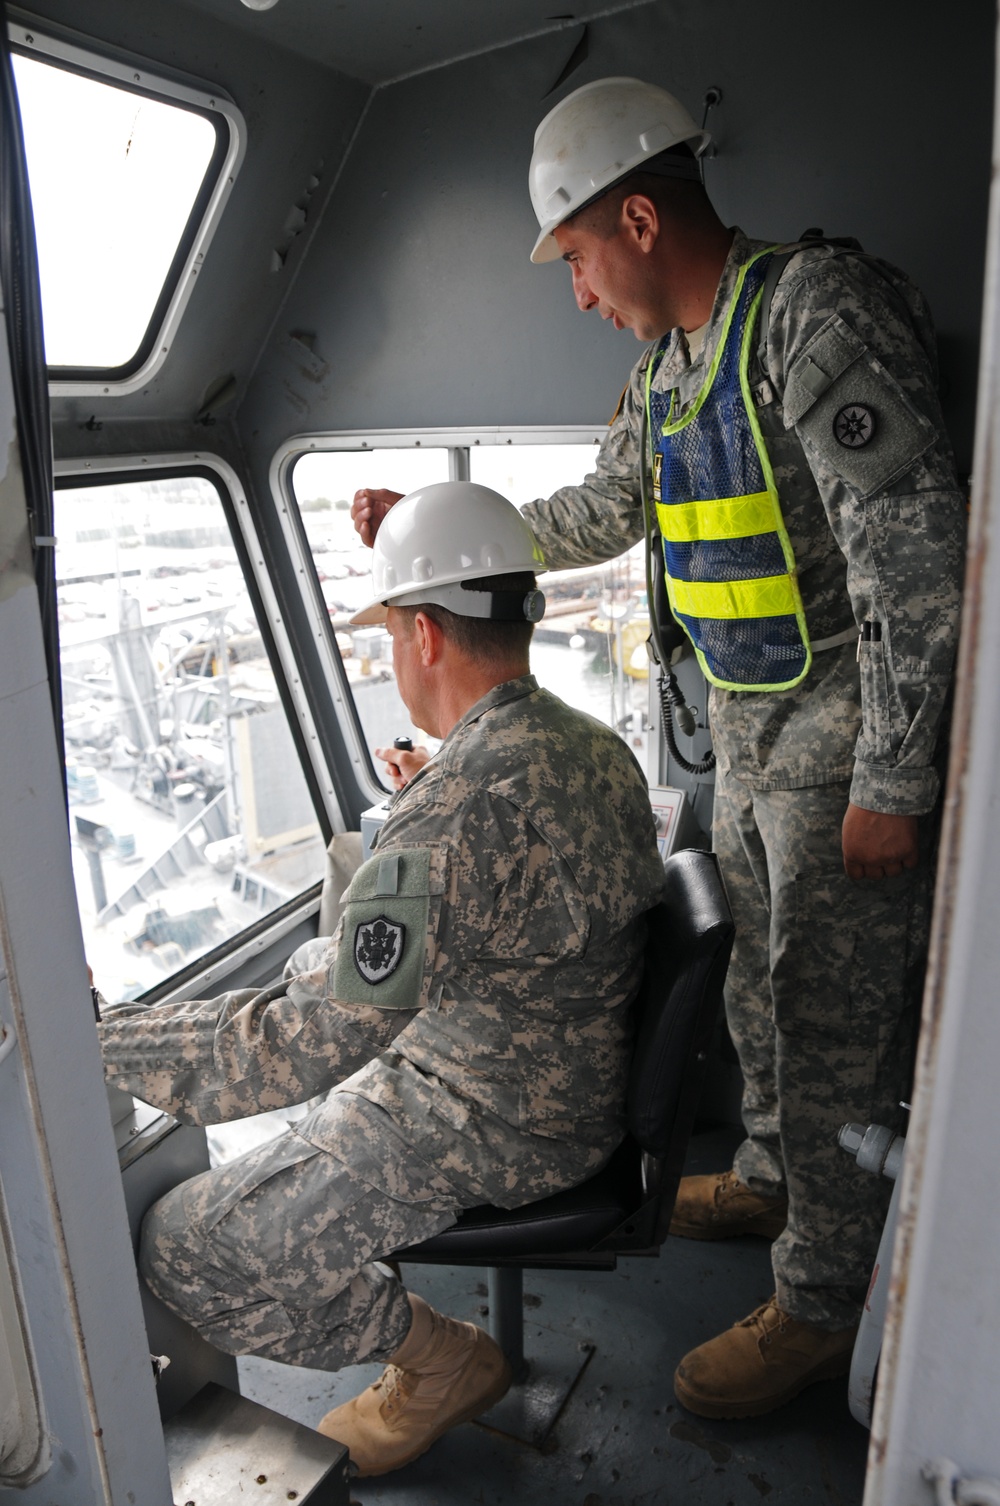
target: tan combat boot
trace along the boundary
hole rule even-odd
[[[445,1431],[486,1411],[507,1392],[513,1377],[502,1351],[488,1334],[474,1325],[445,1318],[413,1293],[407,1293],[413,1317],[410,1330],[381,1377],[359,1396],[329,1412],[318,1425],[318,1431],[345,1445],[361,1477],[382,1474],[406,1464],[423,1454]]]
[[[793,1319],[779,1307],[775,1296],[734,1327],[691,1351],[681,1362],[674,1376],[675,1395],[684,1407],[698,1415],[711,1418],[738,1418],[760,1415],[783,1405],[811,1384],[848,1372],[857,1326],[832,1333]]]
[[[770,1198],[754,1193],[731,1170],[723,1173],[684,1177],[680,1180],[669,1232],[687,1238],[709,1240],[755,1233],[774,1240],[784,1229],[787,1219],[787,1200]]]

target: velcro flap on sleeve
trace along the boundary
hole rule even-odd
[[[333,995],[342,1001],[392,1009],[417,1009],[421,1003],[424,979],[432,967],[432,939],[429,934],[431,849],[427,848],[396,850],[383,855],[377,853],[357,871],[344,897],[343,926],[332,978]]]
[[[900,385],[841,318],[834,314],[814,336],[789,368],[783,399],[785,426],[795,426],[807,446],[863,497],[870,496],[905,474],[936,439],[933,423],[919,412]]]

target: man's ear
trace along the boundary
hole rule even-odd
[[[659,214],[656,205],[646,194],[634,193],[625,198],[621,207],[621,226],[628,240],[646,253],[653,249],[659,236],[661,226]]]
[[[429,616],[419,610],[414,616],[414,635],[421,665],[425,668],[430,668],[440,659],[444,643],[444,635],[436,622]]]

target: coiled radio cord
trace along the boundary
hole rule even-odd
[[[674,724],[685,736],[693,736],[697,726],[694,714],[686,702],[670,663],[670,656],[664,649],[661,637],[654,577],[652,519],[647,477],[648,411],[644,402],[640,435],[640,492],[644,524],[646,584],[650,626],[650,636],[646,646],[652,661],[659,666],[658,690],[664,734],[670,755],[684,772],[694,775],[709,774],[716,766],[716,755],[711,751],[700,761],[692,761],[680,752],[676,742]]]

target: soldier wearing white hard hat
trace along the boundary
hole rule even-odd
[[[167,1006],[105,1006],[100,1027],[108,1077],[191,1123],[215,1122],[323,1097],[292,1133],[173,1190],[145,1218],[141,1259],[144,1276],[156,1294],[222,1349],[327,1370],[368,1360],[387,1365],[379,1380],[326,1415],[318,1430],[345,1444],[360,1475],[384,1474],[421,1456],[445,1430],[490,1408],[512,1381],[503,1352],[481,1328],[444,1317],[404,1286],[383,1259],[450,1226],[460,1210],[484,1204],[517,1207],[583,1181],[605,1163],[621,1140],[632,1000],[639,985],[647,912],[660,899],[663,877],[645,779],[628,747],[612,731],[541,689],[529,671],[529,644],[543,604],[534,579],[543,562],[530,528],[508,500],[482,486],[454,481],[416,491],[395,508],[374,551],[372,604],[360,617],[387,623],[401,696],[416,723],[442,742],[394,799],[371,858],[358,869],[343,896],[341,926],[304,971],[266,989]]]
[[[662,559],[669,608],[711,685],[710,715],[717,758],[714,835],[739,927],[726,997],[730,1029],[743,1068],[745,1140],[726,1172],[682,1180],[672,1231],[696,1239],[755,1233],[771,1239],[776,1293],[746,1319],[682,1358],[674,1382],[683,1405],[707,1417],[756,1416],[848,1366],[889,1193],[876,1179],[861,1177],[836,1142],[841,1120],[900,1124],[900,1100],[908,1098],[930,898],[940,716],[953,661],[961,588],[965,510],[938,404],[931,324],[922,297],[904,275],[851,243],[754,241],[720,221],[699,178],[707,138],[671,93],[638,80],[614,78],[583,86],[558,104],[538,127],[528,182],[539,228],[531,259],[567,261],[578,305],[648,341],[591,478],[525,510],[551,566],[578,565],[631,546],[649,523]]]

